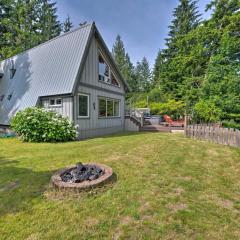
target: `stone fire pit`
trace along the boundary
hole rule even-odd
[[[51,177],[51,181],[54,187],[61,190],[65,190],[69,189],[80,191],[89,189],[102,185],[107,182],[111,180],[113,173],[111,168],[105,165],[101,164],[91,163],[87,164],[77,163],[76,166],[71,166],[67,168],[61,170],[55,174]]]

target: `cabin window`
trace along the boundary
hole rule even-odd
[[[120,117],[120,100],[112,99],[104,97],[99,97],[99,116],[100,118],[113,117]]]
[[[114,116],[120,116],[120,101],[119,100],[115,100],[114,103],[114,109],[113,107],[114,111]]]
[[[56,99],[56,105],[62,105],[62,99]]]
[[[53,107],[57,107],[62,106],[62,99],[61,98],[57,98],[55,99],[50,99],[49,102],[49,106]]]
[[[78,117],[83,118],[88,118],[89,116],[89,96],[88,94],[84,94],[80,93],[79,95],[78,93]]]
[[[106,99],[104,98],[99,98],[99,117],[106,117],[106,108],[107,110],[106,105]]]
[[[120,87],[120,85],[113,73],[111,69],[104,59],[100,52],[99,53],[99,81],[115,86]]]

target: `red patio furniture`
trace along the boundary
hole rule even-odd
[[[163,116],[167,124],[174,127],[184,127],[184,120],[178,120],[174,121],[170,116],[166,115]]]

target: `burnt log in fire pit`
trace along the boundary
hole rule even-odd
[[[60,171],[55,174],[51,177],[51,182],[55,188],[62,190],[65,190],[70,189],[79,191],[87,189],[90,189],[101,185],[111,180],[113,173],[111,168],[105,165],[92,163],[88,164],[77,163],[76,166],[72,166],[68,168],[60,170]]]

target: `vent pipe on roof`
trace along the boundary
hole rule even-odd
[[[14,62],[15,61],[11,60],[11,63],[10,76],[11,79],[14,77],[16,70],[14,66]]]

